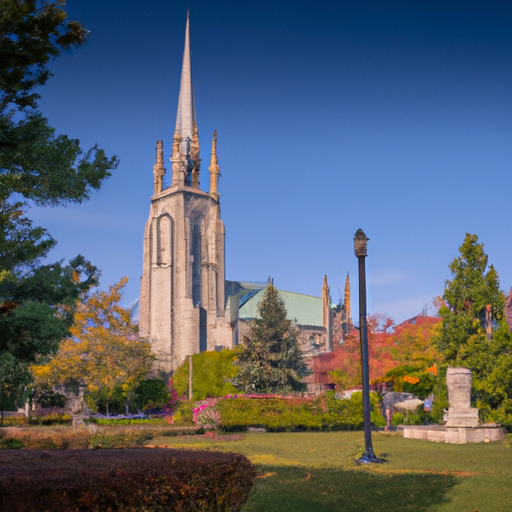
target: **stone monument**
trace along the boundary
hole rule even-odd
[[[449,405],[446,427],[477,427],[479,423],[478,408],[470,408],[470,400],[472,373],[468,368],[448,368],[446,377]]]
[[[470,400],[472,373],[468,368],[448,368],[446,377],[447,383],[449,404],[446,425],[410,426],[404,426],[404,438],[416,439],[457,444],[496,441],[504,439],[506,434],[505,430],[495,423],[479,424],[478,409],[471,407]]]

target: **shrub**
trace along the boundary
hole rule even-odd
[[[404,411],[401,413],[395,413],[392,417],[391,422],[393,426],[404,425],[421,425],[430,424],[434,422],[432,416],[430,412],[424,411],[422,404],[416,410],[412,411]]]
[[[86,421],[99,425],[111,425],[115,426],[128,425],[166,425],[166,422],[161,418],[149,418],[145,419],[137,418],[118,418],[120,419],[112,418],[90,418]]]
[[[391,424],[395,427],[399,426],[404,424],[404,417],[402,413],[394,413],[391,419]]]
[[[195,403],[193,410],[193,420],[197,427],[195,428],[207,430],[217,430],[221,422],[221,416],[218,409],[217,400],[213,398],[211,398]]]
[[[168,391],[166,382],[161,379],[144,379],[135,390],[135,397],[134,402],[138,409],[143,410],[147,408],[154,409],[161,409],[167,403],[168,397]]]
[[[193,402],[183,401],[185,402],[180,403],[174,415],[174,423],[193,423],[193,409],[194,405]]]
[[[181,512],[204,510],[215,512],[240,511],[247,498],[255,476],[254,468],[247,458],[238,454],[214,452],[191,452],[166,449],[130,449],[118,450],[63,452],[18,452],[16,460],[17,471],[12,471],[12,456],[6,452],[0,453],[0,509],[6,512],[26,512],[36,510],[51,510],[55,512],[102,510],[172,511]]]
[[[193,364],[193,400],[202,400],[212,396],[217,397],[236,392],[236,389],[231,382],[233,378],[237,375],[239,368],[234,364],[234,360],[239,350],[224,349],[220,351],[209,351],[197,353],[192,356]],[[189,362],[187,358],[176,371],[173,376],[173,381],[177,391],[180,396],[184,396],[188,393],[189,377]]]
[[[110,430],[101,430],[96,432],[89,441],[90,448],[95,449],[129,448],[138,447],[142,446],[147,441],[154,437],[154,433],[147,430],[121,429],[123,430],[108,429]]]
[[[29,416],[28,421],[29,425],[70,425],[72,422],[72,417],[68,414],[62,414],[56,412],[48,414],[35,416]]]
[[[2,443],[3,447],[19,448],[42,449],[54,450],[61,449],[80,449],[87,448],[92,434],[88,429],[83,427],[69,428],[43,429],[22,429],[14,427],[8,427],[3,432]]]
[[[338,414],[344,424],[351,425],[354,429],[363,428],[364,422],[363,413],[362,392],[353,392],[350,398],[342,399],[336,399],[334,391],[329,391],[325,393],[326,400],[327,412]],[[382,427],[385,426],[385,420],[380,411],[380,397],[375,393],[370,393],[371,415],[371,421],[374,426]]]
[[[232,398],[219,400],[218,404],[221,417],[221,428],[226,431],[237,431],[244,430],[248,427],[264,427],[269,431],[318,430],[330,431],[362,428],[363,424],[362,401],[362,395],[355,393],[350,399],[340,400],[336,399],[333,392],[325,394],[325,407],[322,407],[321,399],[299,402],[292,400],[280,398],[251,399],[247,398]],[[379,410],[379,398],[372,393],[372,422],[378,426],[385,426],[385,421]]]

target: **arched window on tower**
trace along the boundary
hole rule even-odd
[[[157,264],[163,266],[167,266],[171,265],[172,261],[171,245],[172,239],[172,219],[167,213],[158,218],[157,229],[158,238],[157,251]]]

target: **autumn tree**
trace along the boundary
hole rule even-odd
[[[70,329],[71,337],[63,340],[56,355],[44,364],[32,366],[32,372],[38,384],[49,386],[63,385],[71,381],[77,382],[87,390],[89,403],[95,406],[99,400],[104,400],[107,406],[116,392],[120,392],[125,399],[127,412],[135,390],[139,384],[146,376],[154,360],[150,343],[138,338],[136,326],[131,323],[131,311],[119,306],[122,288],[126,285],[127,279],[123,278],[120,282],[110,288],[108,292],[100,291],[93,293],[82,303],[77,304],[73,325]]]
[[[265,292],[257,307],[259,317],[252,321],[250,333],[244,339],[244,343],[235,363],[241,368],[235,383],[247,392],[279,392],[302,389],[301,379],[304,371],[304,364],[301,351],[298,344],[298,330],[287,318],[287,311],[277,289],[270,282],[266,288]]]
[[[397,367],[406,368],[414,368],[415,373],[423,374],[425,370],[438,360],[439,356],[434,345],[433,338],[440,320],[434,318],[420,316],[396,326],[391,319],[384,315],[374,314],[367,317],[367,323],[370,379],[372,384],[381,384],[392,380],[390,372]],[[336,346],[333,352],[318,357],[330,360],[325,363],[333,369],[329,371],[329,382],[335,384],[338,391],[357,387],[361,385],[360,339],[358,331],[354,330],[347,335],[342,343]],[[400,384],[398,391],[402,389],[404,383]],[[430,378],[426,374],[425,379]]]
[[[440,355],[437,350],[434,340],[439,328],[441,319],[432,317],[419,315],[408,321],[396,326],[390,334],[388,349],[393,360],[398,365],[414,365],[426,368],[431,366],[440,360]]]
[[[42,261],[56,242],[45,229],[33,225],[26,213],[29,201],[39,205],[61,205],[86,200],[118,164],[116,158],[107,158],[104,151],[95,146],[84,153],[78,140],[56,134],[38,109],[39,91],[51,75],[49,63],[63,51],[83,44],[89,34],[80,23],[67,20],[63,1],[1,0],[0,5],[0,363],[1,395],[17,392],[25,387],[29,378],[27,368],[36,358],[53,352],[62,338],[68,334],[74,303],[81,294],[97,281],[97,270],[80,255],[65,266],[62,262],[43,265]]]
[[[493,266],[488,264],[488,257],[485,253],[483,244],[478,243],[478,236],[467,233],[458,255],[449,266],[453,278],[446,281],[443,297],[445,304],[439,311],[442,321],[436,341],[439,349],[443,354],[446,366],[462,366],[473,370],[473,395],[482,412],[496,419],[512,423],[512,335],[504,317],[504,295],[499,288],[499,277]],[[488,311],[494,322],[492,333],[488,333],[486,327]]]

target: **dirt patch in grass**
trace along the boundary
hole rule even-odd
[[[215,443],[223,443],[241,441],[246,437],[239,434],[235,435],[231,435],[213,436],[205,434],[199,434],[193,436],[193,440],[199,442],[205,442],[205,440],[208,444]],[[146,448],[159,448],[176,449],[176,445],[156,444],[147,443],[143,445]],[[177,442],[179,442],[180,435],[173,439]],[[188,441],[192,436],[186,436]]]
[[[202,434],[194,436],[194,438],[199,438],[208,439],[215,442],[220,442],[239,441],[243,440],[245,437],[245,435],[237,434],[229,435],[213,436],[205,434]]]

